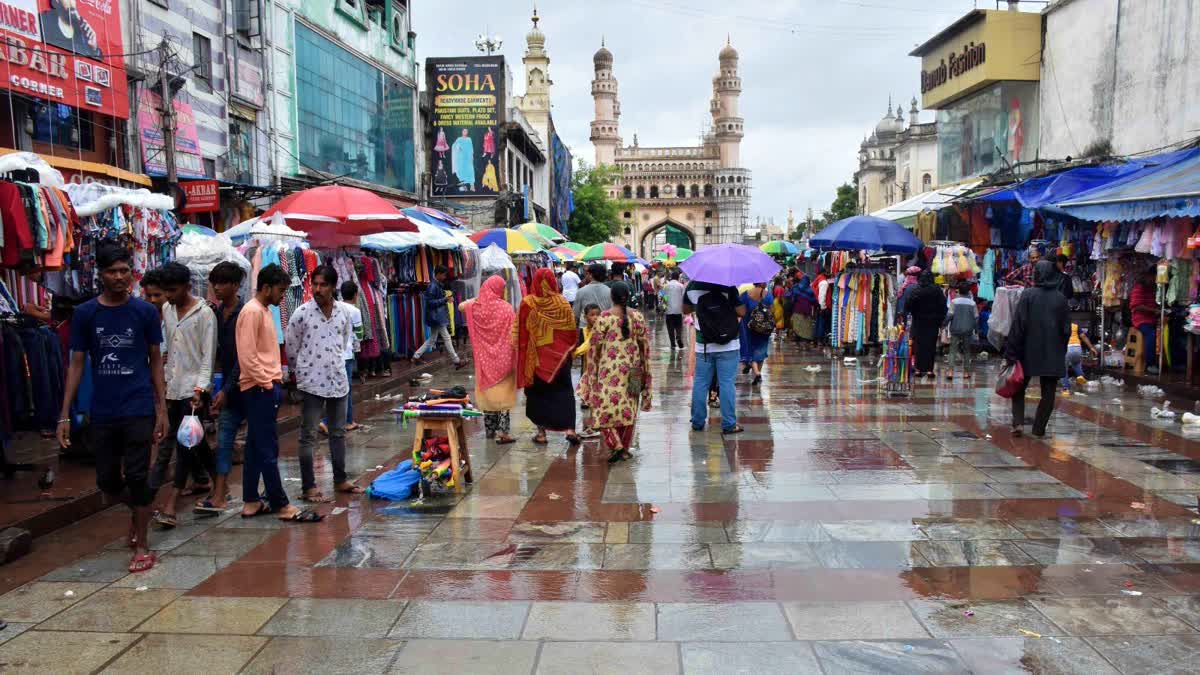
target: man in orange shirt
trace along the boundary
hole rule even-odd
[[[278,467],[279,452],[276,419],[283,392],[279,344],[270,307],[279,304],[290,285],[290,277],[276,264],[266,266],[258,273],[256,296],[245,304],[237,320],[235,337],[240,371],[239,386],[248,428],[243,469],[243,502],[242,517],[246,518],[274,512],[280,519],[301,522],[317,522],[324,517],[315,512],[298,508],[290,504],[282,483]],[[265,499],[258,494],[260,476],[266,492]]]

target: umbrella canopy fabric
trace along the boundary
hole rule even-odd
[[[737,286],[744,283],[766,282],[783,269],[769,255],[754,247],[736,244],[723,244],[701,249],[678,266],[692,280],[728,286]]]
[[[520,231],[506,228],[493,228],[473,233],[468,237],[483,249],[494,244],[509,254],[518,253],[532,253],[542,250],[540,246],[534,243]]]
[[[515,228],[526,234],[531,234],[554,243],[561,243],[566,241],[566,237],[562,233],[547,225],[535,222],[527,222]]]
[[[571,261],[575,260],[579,252],[565,246],[558,246],[551,249],[551,252],[564,260]]]
[[[912,253],[921,248],[922,244],[917,237],[896,222],[867,215],[860,215],[836,221],[809,239],[809,246],[818,249],[881,251],[889,253]]]
[[[654,257],[653,260],[662,261],[672,260],[676,262],[681,262],[690,258],[695,253],[692,249],[681,247],[677,247],[674,255],[668,257],[665,252],[661,252]]]
[[[262,219],[269,220],[276,214],[282,215],[290,227],[308,232],[310,242],[318,246],[358,245],[361,236],[386,232],[417,232],[417,225],[388,201],[370,191],[346,186],[330,185],[312,188],[291,194],[278,202],[263,214]]]
[[[439,227],[422,222],[417,222],[418,232],[388,232],[365,236],[360,239],[361,248],[390,251],[397,251],[419,245],[423,245],[442,250],[455,250],[461,248],[461,243],[449,232]]]
[[[616,262],[634,263],[641,260],[638,256],[628,249],[617,244],[605,242],[604,243],[596,244],[586,249],[578,255],[577,259],[581,261],[595,261],[606,260]]]
[[[416,220],[418,215],[431,224],[441,226],[447,226],[453,228],[459,228],[464,224],[463,220],[454,216],[434,208],[423,206],[414,206],[402,209],[402,212]]]
[[[786,241],[771,241],[760,245],[759,249],[769,255],[778,256],[793,256],[797,254],[799,250],[793,243]]]
[[[569,241],[561,244],[562,247],[567,248],[577,253],[581,252],[587,249],[587,245]]]
[[[182,229],[182,233],[192,233],[207,237],[214,237],[218,234],[216,231],[208,227],[195,224],[187,224]]]

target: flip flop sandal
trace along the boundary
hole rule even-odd
[[[616,449],[611,452],[610,456],[606,462],[611,465],[617,463],[623,459],[623,453],[626,452],[622,449]]]
[[[128,569],[130,573],[138,573],[148,571],[153,568],[157,561],[155,554],[151,553],[136,555],[131,562]]]
[[[292,515],[292,516],[280,519],[288,522],[309,523],[314,523],[323,521],[325,516],[320,514],[315,511],[308,509],[304,509]]]
[[[516,443],[516,439],[510,436],[502,439],[498,439],[494,442],[499,445],[504,445]]]
[[[252,513],[247,513],[243,511],[241,514],[241,518],[251,518],[271,513],[273,508],[265,501],[260,500],[258,509]]]
[[[223,513],[224,509],[214,506],[211,500],[204,500],[195,506],[193,510],[194,515],[201,517],[213,517],[218,516]]]
[[[726,435],[739,434],[744,432],[744,428],[739,425],[734,425],[736,426],[726,430],[722,429],[722,434]]]
[[[335,490],[339,493],[348,494],[361,494],[365,493],[365,489],[357,485],[353,485],[349,488],[343,488]]]
[[[533,443],[537,445],[548,445],[548,439],[544,436],[535,436],[532,440]]]
[[[156,524],[164,529],[172,529],[176,527],[178,523],[176,516],[162,513],[161,512],[154,515],[154,521]]]
[[[567,436],[566,439],[568,445],[572,447],[580,445],[582,441],[581,437],[577,435],[573,435],[571,436]]]
[[[314,493],[301,495],[301,500],[307,503],[318,504],[323,504],[332,502],[333,500],[327,497],[321,492]]]

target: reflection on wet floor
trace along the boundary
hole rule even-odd
[[[1200,440],[1182,436],[1178,424],[1150,420],[1150,402],[1130,393],[1106,391],[1061,400],[1047,439],[1012,438],[1007,402],[990,393],[995,363],[981,362],[973,380],[918,386],[909,398],[883,398],[867,366],[848,368],[776,345],[761,387],[738,384],[741,436],[690,431],[687,355],[659,349],[655,357],[655,409],[640,419],[634,460],[610,467],[598,447],[535,446],[520,410],[514,416],[515,446],[488,444],[478,427],[468,433],[477,481],[462,493],[441,494],[420,504],[341,499],[326,522],[308,528],[237,518],[234,511],[212,521],[183,517],[179,529],[153,533],[150,544],[164,555],[154,572],[128,576],[119,540],[0,597],[0,665],[41,672],[107,667],[135,671],[211,653],[214,668],[232,672],[409,671],[435,664],[456,672],[1064,672],[1187,672],[1200,648],[1200,523],[1195,512],[1200,485]],[[351,471],[372,475],[406,455],[413,433],[392,422],[383,403],[363,407],[372,428],[349,437]],[[293,438],[285,440],[284,478],[297,476]],[[438,384],[471,384],[464,373],[441,373]],[[320,480],[329,479],[327,463],[317,460]]]

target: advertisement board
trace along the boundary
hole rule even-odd
[[[139,98],[138,115],[138,124],[141,141],[144,171],[147,175],[163,176],[167,174],[162,120],[160,115],[161,97],[152,91],[143,90]],[[175,122],[176,169],[179,178],[206,178],[199,145],[198,134],[191,105],[176,99],[173,103]]]
[[[921,58],[921,76],[922,105],[925,109],[940,108],[997,82],[1008,81],[1038,81],[1040,77],[1041,13],[984,10],[975,9],[909,53]]]
[[[550,225],[569,237],[569,219],[573,209],[572,188],[572,166],[573,160],[570,150],[563,142],[556,132],[551,134],[551,151],[553,163],[553,170],[551,186],[551,200]]]
[[[192,213],[211,212],[219,210],[219,190],[217,180],[198,180],[196,181],[184,181],[179,184],[187,197],[186,204],[179,212],[183,213]]]
[[[40,99],[121,118],[129,117],[127,85],[123,59],[124,52],[119,5],[113,0],[0,0],[0,87]]]
[[[426,60],[426,84],[431,96],[431,137],[429,143],[433,194],[441,196],[493,196],[499,193],[499,162],[498,155],[506,102],[504,59],[498,56],[485,57],[431,58]]]

